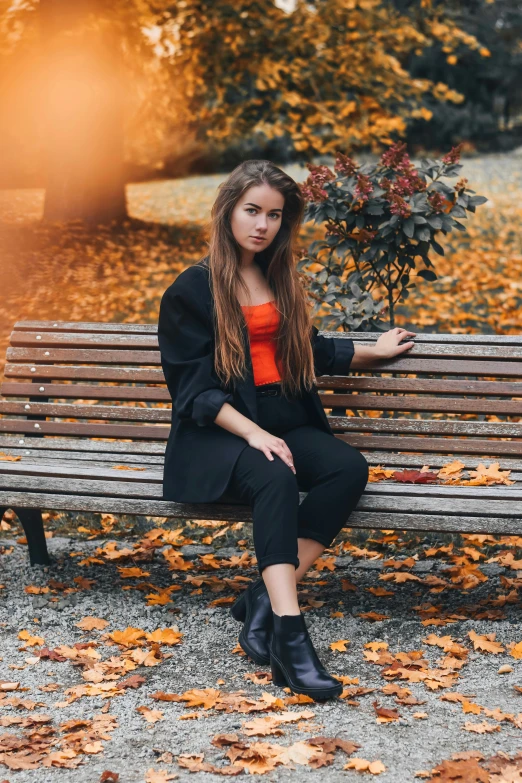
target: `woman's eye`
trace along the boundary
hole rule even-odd
[[[250,212],[256,212],[255,208],[251,207],[250,207],[245,211]],[[277,218],[281,216],[277,213],[270,213],[271,216]]]

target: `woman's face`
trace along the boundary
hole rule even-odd
[[[284,202],[284,196],[277,190],[264,183],[263,184],[250,187],[240,198],[233,209],[231,217],[231,228],[234,236],[240,247],[252,254],[263,250],[271,244],[281,225]],[[258,241],[256,237],[262,237]]]

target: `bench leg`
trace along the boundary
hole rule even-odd
[[[22,525],[27,540],[31,565],[48,565],[52,562],[48,553],[43,524],[42,513],[40,509],[28,508],[19,508],[13,507]]]

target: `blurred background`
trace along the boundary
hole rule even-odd
[[[308,178],[307,162],[332,164],[337,149],[361,161],[374,160],[393,142],[403,140],[414,162],[423,156],[439,156],[461,142],[463,170],[471,188],[489,198],[463,233],[445,239],[445,256],[436,258],[438,281],[420,286],[397,316],[399,325],[426,331],[521,332],[522,249],[520,196],[522,183],[522,3],[515,0],[466,0],[459,2],[392,0],[278,0],[221,2],[217,0],[113,0],[0,0],[0,283],[3,293],[0,327],[0,362],[13,324],[22,319],[155,322],[162,293],[179,271],[205,253],[209,217],[217,186],[238,163],[249,158],[269,158],[300,182]],[[323,232],[316,226],[302,225],[303,249]]]

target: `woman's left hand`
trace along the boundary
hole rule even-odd
[[[374,352],[375,358],[382,359],[391,358],[413,347],[415,342],[411,341],[404,343],[400,343],[404,338],[409,337],[416,336],[416,333],[408,331],[402,328],[397,327],[382,334],[377,340],[374,347]]]

